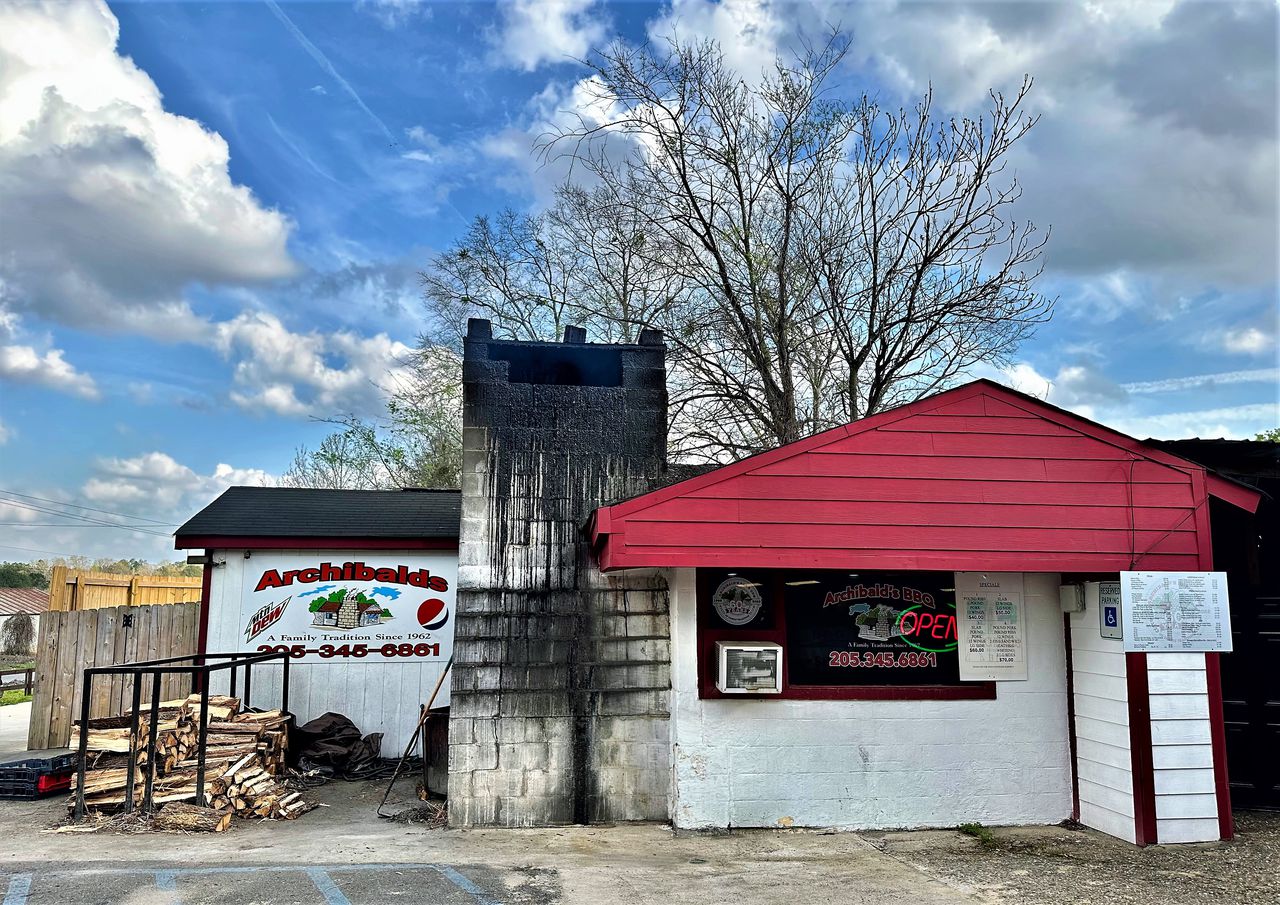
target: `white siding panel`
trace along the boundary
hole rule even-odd
[[[1152,722],[1152,739],[1154,745],[1170,745],[1211,744],[1210,728],[1207,720],[1162,720]]]
[[[1123,792],[1110,787],[1093,783],[1081,778],[1079,783],[1082,810],[1086,802],[1092,803],[1111,811],[1126,815],[1131,819],[1135,814],[1133,792]]]
[[[1128,755],[1131,749],[1129,727],[1125,725],[1084,718],[1077,717],[1076,726],[1077,741],[1085,739],[1102,743],[1120,749]]]
[[[1208,697],[1204,694],[1161,694],[1151,693],[1150,698],[1150,715],[1152,720],[1176,719],[1208,719]]]
[[[1132,843],[1136,841],[1136,828],[1133,815],[1114,812],[1094,803],[1082,800],[1080,807],[1080,822],[1087,826]]]
[[[1083,694],[1077,692],[1075,696],[1075,711],[1078,717],[1103,721],[1120,725],[1127,725],[1128,719],[1128,706],[1126,702],[1106,699]]]
[[[1148,671],[1167,670],[1202,670],[1206,669],[1204,653],[1189,653],[1157,652],[1147,654]]]
[[[1171,770],[1184,769],[1213,768],[1213,750],[1211,745],[1162,745],[1153,747],[1153,765],[1156,770],[1167,769]]]
[[[1204,669],[1199,670],[1157,670],[1149,672],[1149,692],[1154,695],[1159,694],[1207,694],[1207,675]]]
[[[1161,844],[1170,843],[1186,843],[1212,841],[1218,840],[1220,831],[1217,819],[1175,820],[1158,820],[1157,825],[1158,840]]]
[[[1207,818],[1218,819],[1216,794],[1196,794],[1194,795],[1157,795],[1157,818],[1173,820],[1178,819],[1200,819]]]
[[[1136,838],[1126,658],[1121,640],[1103,638],[1099,630],[1099,613],[1096,599],[1090,601],[1085,612],[1070,615],[1075,721],[1077,745],[1076,766],[1079,790],[1080,821],[1087,826],[1131,842]]]
[[[1214,770],[1210,769],[1168,769],[1156,770],[1154,776],[1155,791],[1158,797],[1197,794],[1213,794],[1215,790]]]
[[[1077,754],[1079,760],[1125,769],[1131,769],[1132,758],[1131,754],[1127,747],[1096,741],[1092,739],[1081,737],[1077,729]]]

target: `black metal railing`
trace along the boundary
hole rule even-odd
[[[141,807],[145,813],[154,810],[153,793],[156,775],[156,759],[162,679],[167,675],[191,675],[193,694],[200,692],[200,704],[197,753],[196,803],[206,805],[204,792],[206,765],[210,679],[214,672],[231,669],[230,696],[236,696],[238,669],[244,669],[244,687],[241,701],[245,708],[249,707],[253,665],[277,661],[282,666],[280,712],[288,713],[290,653],[281,651],[194,654],[140,662],[88,668],[84,672],[81,705],[76,795],[73,817],[77,821],[83,818],[85,811],[84,791],[89,731],[92,680],[101,676],[129,675],[134,678],[124,805],[126,814],[133,812],[138,753],[138,737],[143,676],[151,677],[151,690],[146,757],[146,775]]]

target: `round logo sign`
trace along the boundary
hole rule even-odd
[[[421,603],[417,612],[417,619],[424,629],[435,630],[444,626],[448,619],[449,614],[447,610],[445,601],[439,598],[429,598]]]
[[[742,577],[732,576],[722,581],[715,591],[712,600],[713,607],[721,620],[730,625],[739,626],[746,625],[756,618],[762,608],[762,598],[757,585]]]

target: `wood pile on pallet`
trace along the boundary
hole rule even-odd
[[[195,801],[197,788],[200,700],[199,694],[186,699],[161,703],[156,724],[155,763],[152,804],[194,802],[201,815],[185,807],[170,822],[191,824],[183,828],[221,831],[230,822],[221,815],[248,817],[294,819],[313,807],[298,793],[290,792],[279,778],[285,774],[289,716],[278,711],[240,713],[238,698],[209,696],[205,764],[205,808]],[[152,734],[149,705],[143,705],[136,741],[130,738],[131,715],[92,720],[87,728],[88,750],[84,784],[86,808],[97,811],[116,811],[125,805],[128,779],[128,754],[133,744],[138,752],[133,792],[135,808],[143,805],[149,764],[146,756]],[[79,726],[72,729],[71,749],[79,748]]]

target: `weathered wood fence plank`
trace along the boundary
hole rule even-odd
[[[84,672],[86,668],[195,654],[200,604],[179,603],[48,612],[39,640],[28,744],[30,750],[66,746],[72,723],[79,718]],[[90,698],[91,719],[121,713],[132,705],[132,680],[118,677],[96,679]],[[189,676],[180,675],[164,678],[161,697],[170,699],[187,695],[191,685]],[[143,682],[142,703],[150,702],[151,682]]]

